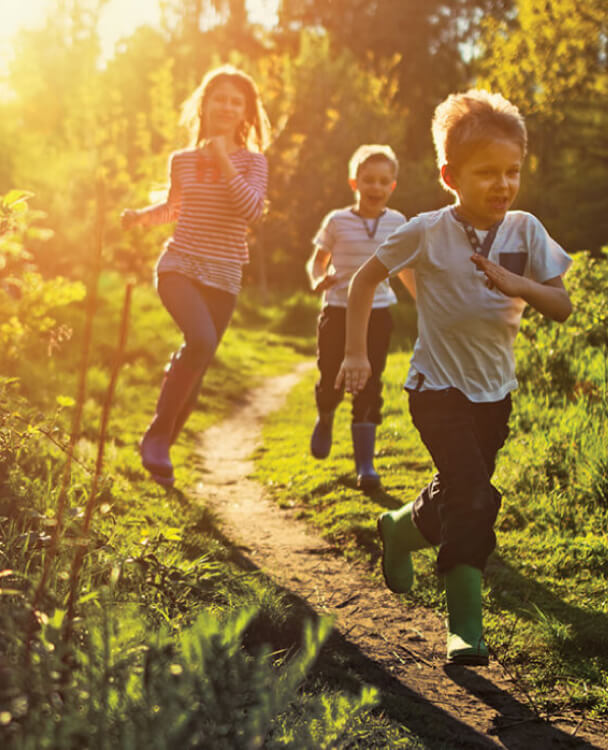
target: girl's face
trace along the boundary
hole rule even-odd
[[[523,158],[522,150],[518,143],[504,139],[494,139],[478,147],[458,168],[442,171],[446,183],[457,193],[458,199],[456,208],[459,214],[474,226],[480,229],[487,229],[502,219],[513,203],[519,190],[521,169]]]
[[[206,133],[208,137],[222,135],[234,140],[237,132],[246,117],[246,98],[242,90],[229,81],[225,80],[214,84],[207,97],[203,114]]]

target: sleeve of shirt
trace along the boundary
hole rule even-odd
[[[335,242],[335,221],[333,220],[334,212],[332,211],[325,216],[318,231],[313,239],[313,244],[328,253],[332,253]]]
[[[252,153],[251,165],[246,175],[238,174],[231,178],[227,184],[231,201],[235,211],[249,223],[254,223],[263,215],[268,182],[268,164],[264,154]]]
[[[541,283],[565,274],[573,262],[571,258],[557,242],[550,236],[545,228],[537,218],[529,213],[526,225],[526,241],[530,258],[530,274],[533,279]]]
[[[415,268],[421,260],[424,252],[424,241],[425,231],[423,223],[419,217],[416,217],[404,223],[385,239],[376,251],[375,256],[387,269],[389,276],[393,276],[405,268]]]
[[[169,187],[167,198],[164,202],[150,206],[140,211],[144,218],[144,223],[146,226],[159,225],[177,221],[179,215],[181,203],[181,189],[178,177],[178,171],[176,165],[176,154],[172,154],[169,158]]]

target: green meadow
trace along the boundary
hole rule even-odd
[[[302,294],[261,304],[253,292],[245,294],[202,390],[199,407],[174,450],[179,489],[167,492],[150,481],[140,465],[136,444],[154,403],[162,368],[180,339],[150,286],[136,286],[132,294],[128,334],[107,424],[102,465],[98,470],[100,431],[120,331],[124,284],[118,275],[102,275],[92,334],[81,425],[65,480],[83,342],[78,335],[49,347],[40,317],[30,315],[31,337],[3,339],[12,374],[2,377],[0,395],[0,638],[0,730],[5,748],[140,747],[198,746],[204,736],[213,748],[252,747],[430,747],[395,714],[382,711],[382,697],[364,685],[354,686],[338,656],[329,674],[315,663],[332,625],[301,611],[276,584],[244,563],[205,502],[200,463],[195,456],[195,435],[231,412],[245,390],[314,357],[314,329],[318,300]],[[507,445],[501,453],[495,479],[505,498],[497,524],[498,547],[489,563],[484,586],[485,624],[493,655],[526,691],[538,710],[549,714],[575,708],[598,720],[608,716],[608,611],[605,542],[608,523],[608,488],[606,468],[606,309],[599,294],[596,309],[582,303],[606,281],[605,263],[579,254],[568,280],[577,313],[561,328],[530,315],[524,322],[517,352],[521,379]],[[278,503],[298,506],[303,517],[347,557],[367,560],[379,586],[377,513],[412,499],[434,470],[410,422],[402,386],[416,321],[412,306],[403,300],[396,310],[396,329],[385,377],[385,419],[379,431],[376,460],[384,490],[368,498],[356,489],[350,437],[348,396],[338,412],[332,455],[320,463],[307,454],[314,416],[314,369],[309,370],[265,425],[263,446],[256,457],[256,479],[266,484]],[[407,601],[443,612],[443,591],[434,571],[434,551],[416,553],[417,584]],[[47,306],[55,330],[77,330],[86,309],[80,288]],[[75,575],[74,562],[80,551],[83,562]],[[30,346],[35,329],[39,345]]]
[[[607,369],[606,302],[602,294],[591,296],[602,284],[606,265],[579,254],[567,281],[576,311],[564,327],[543,321],[534,313],[525,318],[517,345],[520,390],[515,391],[510,436],[499,456],[494,482],[504,496],[497,524],[498,547],[489,562],[484,585],[485,628],[494,657],[530,691],[536,705],[549,711],[574,706],[602,718],[608,709],[608,604],[606,537],[608,529],[608,426],[606,410]],[[285,408],[270,417],[265,428],[265,445],[258,458],[258,477],[265,482],[279,503],[295,504],[310,523],[347,555],[375,562],[381,554],[375,526],[378,514],[413,500],[433,475],[433,465],[412,424],[402,386],[409,362],[408,321],[399,319],[385,375],[384,420],[378,431],[376,467],[382,477],[383,489],[368,498],[357,490],[350,433],[350,405],[347,397],[337,412],[334,447],[328,460],[318,461],[305,454],[316,415],[313,392],[316,373],[312,372],[294,389]],[[444,593],[434,570],[435,550],[423,550],[413,554],[418,584],[403,600],[444,611]],[[375,566],[378,585],[384,585],[379,566]],[[405,351],[399,351],[400,339],[405,338]],[[292,421],[295,410],[302,418]]]

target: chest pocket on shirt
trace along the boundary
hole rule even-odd
[[[501,266],[514,273],[519,275],[523,275],[526,266],[528,255],[526,252],[517,252],[513,253],[499,253],[499,262]]]

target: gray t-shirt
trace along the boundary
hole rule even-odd
[[[496,289],[487,289],[484,274],[471,262],[472,248],[463,225],[454,217],[451,206],[439,210],[418,215],[394,232],[377,250],[376,256],[392,276],[405,268],[415,269],[417,289],[418,334],[405,387],[413,389],[421,384],[423,389],[438,390],[454,386],[474,402],[499,401],[517,387],[513,345],[526,303],[520,298],[511,298]],[[509,211],[499,227],[488,256],[490,260],[526,277],[542,283],[565,273],[573,261],[549,235],[539,220],[527,212]]]
[[[312,243],[332,255],[330,270],[334,270],[338,277],[338,282],[324,293],[321,306],[329,305],[343,307],[347,307],[348,289],[350,279],[362,264],[372,257],[380,244],[406,220],[400,212],[387,208],[377,221],[373,219],[365,219],[355,213],[349,207],[332,211],[326,215]],[[374,308],[388,306],[398,301],[387,279],[376,288],[373,304]]]

